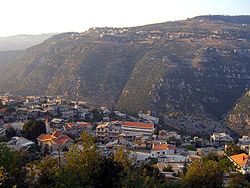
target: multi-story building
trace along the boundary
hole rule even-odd
[[[108,142],[116,140],[118,140],[119,136],[121,133],[121,126],[117,125],[115,125],[115,124],[111,122],[106,122],[108,123],[101,124],[97,126],[96,131],[96,135],[98,140],[102,142]]]
[[[147,136],[151,137],[153,134],[155,129],[154,128],[154,124],[149,123],[135,122],[123,122],[121,128],[122,128],[122,132],[126,134],[128,134],[136,136]]]
[[[229,142],[233,142],[234,141],[232,137],[229,135],[225,133],[213,133],[210,138],[210,141],[217,145],[224,144]]]

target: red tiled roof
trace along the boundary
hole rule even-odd
[[[147,123],[137,122],[125,122],[121,125],[128,127],[142,128],[147,129],[153,129],[154,128],[154,124]]]
[[[46,134],[41,134],[41,135],[36,138],[40,140],[45,136],[45,135]]]
[[[245,166],[248,160],[248,155],[244,153],[240,154],[230,156],[231,159],[240,166],[243,167]]]
[[[3,128],[12,128],[12,125],[10,124],[5,124],[4,123]]]
[[[66,125],[70,128],[75,126],[75,124],[73,123],[69,123]]]
[[[62,132],[60,131],[56,131],[54,132],[53,132],[52,136],[56,137],[57,138],[61,136],[62,134]]]
[[[77,128],[81,128],[82,127],[86,128],[92,126],[90,123],[86,122],[78,122],[77,124]]]
[[[71,141],[72,141],[72,139],[66,135],[62,134],[62,132],[60,131],[55,131],[52,135],[50,134],[42,134],[38,137],[37,138],[37,139],[42,141],[46,141],[50,140],[50,141],[54,142],[54,144],[61,146],[65,144],[66,142]]]
[[[61,146],[65,144],[67,142],[73,140],[71,138],[66,135],[63,135],[59,138],[53,138],[52,141],[57,145]]]
[[[5,108],[1,109],[0,110],[1,113],[6,113],[7,111],[7,109]]]
[[[164,150],[176,150],[176,147],[168,144],[154,144],[152,148],[153,151]]]
[[[43,141],[47,140],[51,140],[53,138],[51,134],[42,134],[38,137],[37,138],[37,139]]]
[[[66,129],[70,129],[76,125],[73,123],[69,123],[63,127]]]

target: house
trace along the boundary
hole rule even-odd
[[[106,107],[101,107],[98,109],[100,109],[102,114],[107,115],[111,114],[111,111]]]
[[[70,145],[73,144],[73,140],[69,137],[66,135],[65,135],[60,131],[56,131],[51,134],[42,134],[37,138],[38,144],[42,148],[40,149],[45,150],[46,146],[49,152],[57,151],[59,147],[60,148],[65,148],[69,149]]]
[[[136,166],[140,166],[145,164],[149,162],[150,162],[150,155],[151,157],[150,153],[141,152],[137,152],[133,151],[135,152],[131,152],[129,157],[133,160]]]
[[[16,150],[27,149],[33,145],[34,143],[35,145],[35,143],[23,137],[13,137],[7,144],[7,146]]]
[[[238,144],[241,148],[241,149],[246,151],[249,152],[250,152],[250,137],[246,136],[241,136],[243,137],[239,139]]]
[[[158,117],[154,117],[149,114],[138,113],[138,115],[140,119],[148,121],[148,122],[158,124],[159,122],[159,118]]]
[[[28,120],[28,116],[26,112],[17,112],[16,114],[15,112],[15,117],[16,121],[27,121]]]
[[[122,113],[118,111],[113,111],[113,112],[117,117],[123,119],[121,118],[126,118],[126,114],[124,113]]]
[[[79,119],[84,120],[86,119],[89,113],[89,111],[90,110],[79,107],[76,107],[78,108],[74,107],[76,108],[77,112],[77,115]]]
[[[152,140],[148,139],[146,138],[148,137],[136,136],[132,143],[133,143],[134,147],[137,149],[151,149],[152,147]]]
[[[191,162],[191,158],[183,156],[183,155],[174,154],[172,155],[167,155],[160,157],[158,157],[158,162],[171,163],[189,163]]]
[[[238,171],[243,174],[250,173],[250,158],[247,154],[243,153],[239,154],[233,155],[229,157],[228,158],[238,167]]]
[[[121,133],[121,126],[117,125],[115,125],[115,124],[111,122],[106,122],[108,123],[101,124],[97,126],[96,131],[96,135],[98,140],[102,142],[112,142],[110,141],[118,140],[119,136]]]
[[[123,133],[119,135],[119,143],[124,145],[128,145],[128,144],[132,145],[132,142],[136,140],[136,136],[134,135],[129,134],[131,133]]]
[[[50,126],[51,129],[55,131],[56,130],[62,130],[63,128],[64,122],[66,122],[62,119],[55,118],[53,119],[49,122]]]
[[[69,111],[61,112],[63,120],[64,119],[65,120],[74,119],[74,118],[76,114],[77,113],[73,110],[67,110]]]
[[[160,130],[159,132],[159,136],[158,136],[160,140],[166,140],[172,138],[177,139],[175,140],[180,140],[181,138],[182,137],[178,134],[176,133],[178,132],[172,131]]]
[[[210,141],[214,143],[215,145],[219,145],[224,144],[229,142],[233,142],[234,140],[230,135],[223,132],[221,133],[213,133],[210,138]]]
[[[152,147],[151,153],[151,157],[155,158],[162,157],[166,155],[176,154],[175,153],[176,151],[176,147],[172,145],[170,145],[166,143],[154,143]]]
[[[4,124],[4,127],[12,127],[13,128],[18,132],[22,131],[23,127],[25,124],[24,122],[12,122],[14,123]]]
[[[7,135],[6,134],[6,128],[0,128],[0,137]]]
[[[131,134],[129,135],[142,136],[147,136],[152,137],[153,134],[155,129],[154,126],[155,125],[150,123],[134,122],[123,122],[122,125],[122,132],[126,134],[127,133]]]
[[[78,122],[74,123],[68,123],[63,127],[65,131],[66,131],[73,134],[80,135],[78,134],[84,131],[91,132],[92,126],[90,123],[84,122]]]
[[[196,152],[197,150],[197,155],[202,156],[206,155],[210,153],[220,154],[221,150],[214,147],[205,147],[201,148],[197,148]]]

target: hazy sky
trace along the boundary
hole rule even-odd
[[[175,20],[184,19],[199,15],[214,14],[239,15],[250,15],[250,0],[0,0],[0,36],[6,36],[18,34],[31,34],[55,32],[84,31],[90,27],[101,26],[112,26],[117,27],[132,26]]]

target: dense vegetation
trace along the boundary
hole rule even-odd
[[[66,159],[60,165],[57,159],[48,157],[38,160],[33,159],[29,160],[26,159],[24,154],[19,152],[13,151],[8,148],[3,144],[0,144],[0,185],[4,187],[13,187],[11,186],[24,187],[170,187],[177,186],[179,182],[171,181],[165,181],[164,177],[159,172],[157,169],[149,165],[138,167],[134,167],[131,160],[128,157],[128,153],[122,148],[118,148],[115,154],[107,158],[104,158],[97,149],[93,139],[88,134],[84,133],[82,136],[82,147],[80,148],[75,144],[66,155]]]
[[[65,160],[60,161],[56,158],[52,158],[48,156],[41,158],[41,155],[35,155],[34,148],[24,151],[15,151],[8,148],[4,143],[0,143],[0,186],[6,188],[15,186],[19,188],[32,187],[30,188],[39,187],[98,187],[122,187],[126,188],[133,187],[150,188],[154,187],[175,188],[173,187],[193,188],[197,187],[212,188],[217,188],[229,185],[229,187],[242,186],[249,186],[248,177],[238,174],[233,174],[229,179],[228,183],[223,184],[224,174],[236,169],[234,166],[227,158],[216,155],[212,153],[193,162],[189,167],[185,165],[183,171],[176,180],[172,180],[166,179],[152,163],[137,167],[133,165],[133,158],[129,158],[129,153],[122,147],[118,148],[115,153],[107,157],[103,157],[97,148],[93,138],[86,133],[82,133],[81,140],[77,145],[72,146],[66,156]],[[165,171],[172,171],[169,167]]]

